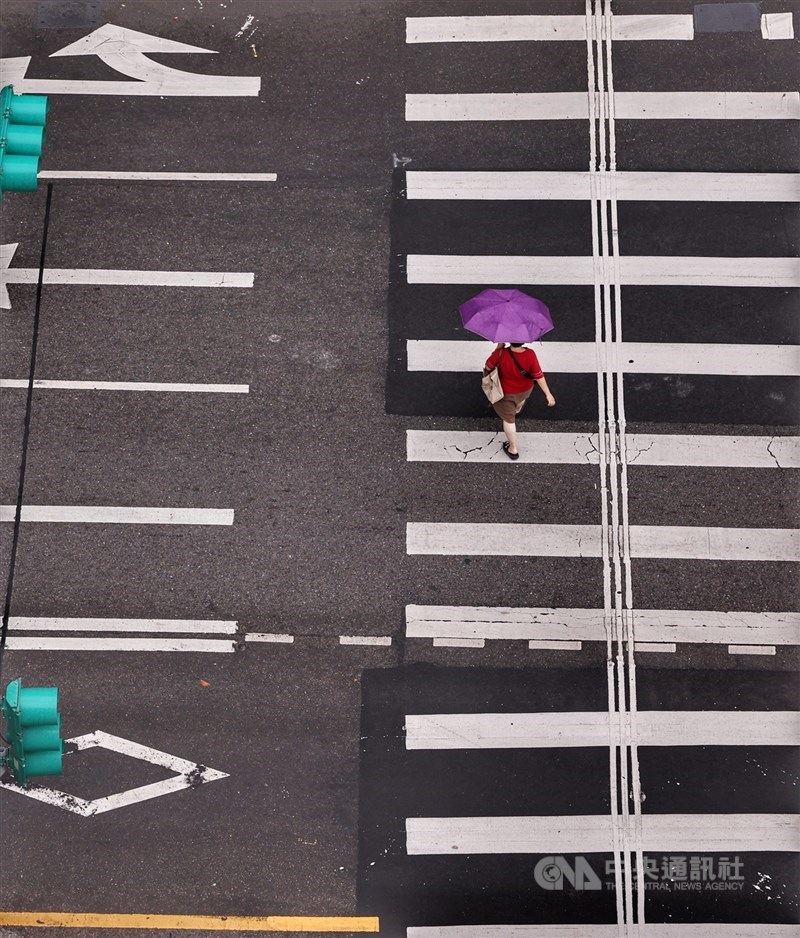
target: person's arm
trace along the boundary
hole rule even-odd
[[[556,401],[549,389],[546,379],[543,374],[542,378],[535,379],[536,383],[546,396],[547,404],[550,407],[555,406]]]
[[[504,347],[504,343],[498,343],[484,365],[483,373],[484,377],[497,365],[501,352]]]

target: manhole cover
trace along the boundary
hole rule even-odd
[[[94,27],[98,25],[100,17],[101,0],[38,0],[36,9],[37,15],[37,26],[45,28],[75,28]]]
[[[759,4],[754,2],[742,2],[738,3],[710,3],[696,4],[694,8],[694,27],[696,33],[705,32],[747,32],[760,30],[760,13]]]

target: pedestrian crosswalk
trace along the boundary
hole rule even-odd
[[[692,15],[618,15],[605,0],[585,0],[585,15],[409,16],[405,40],[446,51],[489,42],[501,56],[508,43],[584,43],[587,59],[585,89],[574,87],[571,51],[563,88],[515,79],[504,87],[412,87],[405,96],[405,117],[418,140],[425,128],[455,141],[452,158],[395,170],[387,411],[407,416],[406,459],[431,494],[405,526],[409,563],[436,562],[436,588],[422,585],[405,607],[406,646],[474,650],[473,666],[488,643],[512,642],[540,662],[549,651],[579,653],[592,643],[605,644],[608,672],[504,673],[508,686],[543,679],[535,707],[512,705],[470,668],[472,694],[458,710],[457,678],[430,676],[382,721],[365,720],[365,758],[386,777],[386,821],[369,810],[371,856],[362,881],[399,913],[408,938],[526,935],[712,935],[718,917],[706,883],[696,883],[705,897],[686,912],[674,882],[661,884],[671,898],[640,884],[653,854],[695,856],[737,853],[786,884],[800,848],[794,814],[766,770],[757,778],[742,767],[762,757],[773,772],[800,742],[786,676],[741,678],[669,667],[701,652],[720,666],[761,667],[800,643],[793,581],[800,545],[789,480],[800,459],[794,426],[800,402],[800,335],[793,314],[800,285],[796,204],[800,198],[798,166],[751,165],[731,155],[754,121],[765,140],[788,140],[800,115],[800,95],[777,75],[693,86],[699,34],[718,27]],[[519,462],[511,465],[501,449],[502,433],[481,396],[477,377],[491,346],[459,332],[456,307],[486,287],[523,289],[548,302],[557,328],[534,346],[558,402],[558,414],[528,404],[531,417],[581,421],[580,427],[521,424]],[[596,895],[543,886],[533,875],[537,859],[605,853],[614,872]],[[725,910],[726,935],[783,934],[789,909],[761,902],[757,890]],[[636,88],[624,57],[658,39],[677,51],[669,66]],[[602,602],[553,603],[559,575],[597,584]],[[794,38],[792,17],[772,9],[747,42]],[[547,502],[536,490],[558,470],[576,484],[575,504]],[[585,126],[585,152],[563,160],[564,126]],[[503,162],[487,163],[485,138],[504,133]],[[491,583],[489,602],[476,601],[468,570]],[[508,155],[534,137],[539,164]],[[594,480],[596,516],[588,518],[584,473]],[[522,594],[505,585],[516,569],[530,571]],[[482,157],[473,164],[462,144],[471,129]],[[665,671],[642,674],[643,655],[655,653]],[[684,477],[689,492],[703,491],[703,505],[680,496]],[[685,142],[707,136],[712,158]],[[747,493],[773,505],[758,517]],[[382,748],[370,730],[404,740]],[[581,694],[605,696],[600,707],[581,704]],[[765,57],[787,46],[767,41]],[[670,159],[654,148],[669,139]],[[605,801],[593,803],[602,776]],[[483,484],[485,502],[468,494]]]

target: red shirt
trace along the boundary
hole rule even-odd
[[[535,352],[528,348],[514,350],[513,354],[520,366],[530,374],[534,380],[526,378],[521,372],[508,349],[504,347],[500,349],[495,349],[485,363],[485,368],[490,371],[499,363],[499,374],[501,386],[505,394],[523,393],[532,387],[535,379],[539,379],[544,377]]]

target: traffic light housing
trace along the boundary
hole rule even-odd
[[[40,687],[22,688],[22,678],[10,682],[0,703],[0,709],[5,719],[5,736],[9,747],[3,759],[19,784],[25,786],[31,777],[62,774],[63,742],[60,735],[61,719],[58,709],[58,687]]]
[[[36,191],[38,182],[39,158],[42,152],[45,136],[44,129],[49,105],[47,95],[15,94],[12,85],[7,85],[0,93],[0,199],[5,191]]]

